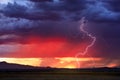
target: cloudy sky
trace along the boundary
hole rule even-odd
[[[94,67],[92,66],[99,67],[109,67],[120,66],[120,59],[119,61],[120,55],[120,20],[120,0],[0,0],[0,57],[1,57],[0,61],[6,61],[12,63],[26,64],[36,66],[47,66],[56,67],[75,68],[78,66],[76,60],[75,56],[76,54],[84,52],[85,48],[91,43],[92,39],[83,33],[80,29],[80,21],[82,17],[86,18],[85,28],[84,29],[89,33],[97,38],[97,39],[94,45],[89,49],[88,53],[84,55],[80,55],[79,58],[80,63],[82,66],[80,67]],[[94,60],[94,65],[93,63]]]

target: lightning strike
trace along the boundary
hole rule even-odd
[[[92,42],[86,47],[84,51],[75,55],[76,61],[77,59],[78,68],[80,68],[80,65],[79,60],[80,62],[79,56],[82,55],[82,56],[86,54],[88,52],[89,48],[93,46],[94,45],[96,41],[96,37],[89,33],[84,29],[86,21],[84,16],[80,21],[80,30],[85,34],[92,39]],[[94,64],[94,60],[92,60],[93,62]],[[93,59],[93,58],[92,57],[92,59]]]

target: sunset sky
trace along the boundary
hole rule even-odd
[[[0,62],[5,61],[11,63],[15,63],[27,65],[38,66],[46,67],[47,66],[61,68],[78,68],[78,64],[77,60],[79,60],[79,67],[81,68],[96,67],[120,67],[120,0],[0,0]],[[95,37],[96,37],[96,41],[94,45],[93,46],[89,48],[88,52],[84,55],[79,55],[79,59],[76,59],[75,55],[84,52],[85,48],[92,42],[92,39],[81,31],[80,28],[80,21],[82,17],[86,17],[86,20],[84,28],[88,33]]]

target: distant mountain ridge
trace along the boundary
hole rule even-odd
[[[4,62],[0,62],[0,69],[31,69],[35,68],[35,67],[27,65],[24,65],[12,63],[8,63],[3,61]]]
[[[77,72],[75,71],[80,72],[120,72],[120,68],[110,68],[106,67],[96,68],[84,68],[80,69],[82,68],[78,69],[72,69],[62,68],[58,68],[44,67],[37,67],[26,65],[16,64],[14,63],[0,62],[0,71],[31,71],[40,72],[38,71],[43,72],[52,72],[50,71],[54,72],[58,71],[56,72],[63,72],[61,71],[65,72],[63,71],[67,72],[71,71],[75,72],[73,71]]]

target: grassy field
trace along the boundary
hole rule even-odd
[[[108,73],[102,72],[0,72],[0,80],[120,80],[120,76],[117,74],[118,75],[113,75],[117,73],[113,73],[109,72],[111,73],[106,72]]]

